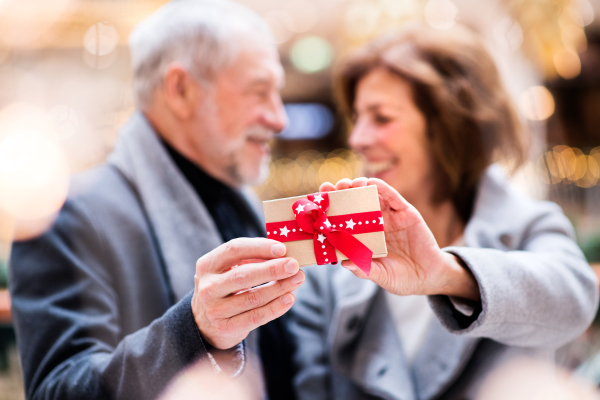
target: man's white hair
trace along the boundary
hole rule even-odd
[[[174,0],[162,7],[134,28],[129,40],[132,67],[134,75],[134,88],[137,105],[141,109],[150,104],[154,89],[162,84],[166,68],[172,63],[176,62],[184,68],[201,84],[205,86],[210,84],[218,71],[226,68],[234,62],[240,50],[239,41],[242,33],[257,32],[275,43],[268,25],[257,14],[246,7],[229,0]]]

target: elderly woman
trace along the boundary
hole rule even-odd
[[[524,158],[519,122],[492,59],[480,41],[465,28],[441,32],[418,26],[372,42],[343,65],[337,78],[341,102],[353,123],[349,145],[366,158],[366,173],[372,177],[322,184],[321,192],[377,184],[384,218],[388,257],[373,260],[369,277],[351,263],[307,268],[306,284],[298,290],[296,303],[291,312],[292,330],[298,342],[295,385],[300,399],[473,399],[482,380],[502,360],[519,355],[551,355],[553,350],[581,334],[594,318],[598,299],[598,282],[573,239],[573,228],[556,204],[531,200],[509,186],[498,163],[515,168]]]

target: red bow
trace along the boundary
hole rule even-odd
[[[381,211],[374,211],[362,213],[333,216],[328,218],[326,213],[329,207],[329,198],[326,192],[307,195],[307,199],[300,199],[293,204],[293,210],[297,221],[284,221],[267,224],[268,236],[283,242],[299,240],[313,239],[315,256],[318,265],[337,262],[336,249],[342,253],[369,276],[373,252],[352,235],[354,234],[383,231],[383,219]]]

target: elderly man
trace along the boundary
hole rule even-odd
[[[10,289],[13,301],[14,318],[28,399],[155,399],[177,373],[193,363],[204,362],[218,376],[236,376],[249,367],[257,372],[256,391],[272,398],[289,398],[288,346],[283,328],[276,322],[295,302],[292,293],[305,279],[295,260],[286,257],[284,245],[264,238],[263,226],[243,185],[257,183],[266,175],[269,156],[268,142],[287,122],[279,93],[284,77],[274,42],[265,23],[251,11],[230,1],[196,1],[178,0],[163,7],[136,28],[130,42],[136,95],[139,109],[123,129],[108,162],[74,179],[72,192],[52,229],[40,238],[13,246]],[[273,280],[276,284],[255,288]]]

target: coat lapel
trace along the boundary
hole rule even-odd
[[[437,319],[433,319],[424,342],[413,362],[413,372],[415,388],[420,400],[426,400],[431,399],[448,387],[461,372],[471,357],[474,350],[480,339],[450,334]]]
[[[332,368],[340,374],[350,379],[365,392],[385,398],[403,400],[411,400],[415,398],[411,375],[388,310],[382,290],[372,282],[357,279],[348,271],[340,269],[334,274],[334,285],[338,299],[329,335]]]
[[[407,400],[412,400],[416,398],[411,373],[387,306],[383,290],[379,290],[375,296],[370,312],[365,321],[365,328],[360,337],[356,350],[351,377],[353,381],[367,392],[390,399]]]
[[[195,264],[198,258],[221,244],[221,237],[211,217],[193,189],[178,170],[170,158],[153,129],[142,114],[136,113],[122,129],[113,152],[107,160],[121,171],[137,190],[157,239],[175,297],[177,302],[194,287]]]

